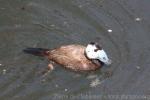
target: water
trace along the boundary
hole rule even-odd
[[[147,99],[141,96],[148,96],[150,93],[149,83],[150,83],[149,77],[150,77],[149,71],[150,59],[150,31],[149,27],[150,25],[149,0],[42,0],[0,0],[0,100],[39,100],[78,99],[78,100],[83,99],[95,99],[112,100],[111,95],[120,95],[118,96],[127,95],[136,95],[138,98],[127,98],[130,99]],[[69,70],[67,70],[56,64],[55,70],[44,76],[40,73],[47,67],[48,62],[46,59],[25,54],[21,51],[27,47],[33,47],[54,48],[66,44],[81,44],[85,45],[91,41],[95,41],[102,45],[114,63],[109,67],[104,67],[100,70],[94,72],[84,73],[73,72]],[[112,32],[108,32],[108,30],[112,30]],[[117,96],[113,98],[116,100]],[[97,99],[94,95],[98,96]]]

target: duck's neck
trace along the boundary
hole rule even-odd
[[[84,50],[84,55],[88,60],[92,60],[88,58],[86,52]]]

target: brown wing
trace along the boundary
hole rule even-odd
[[[66,46],[61,46],[61,47],[50,51],[49,58],[50,60],[54,60],[58,62],[63,62],[63,63],[67,61],[71,61],[75,60],[73,61],[80,60],[84,57],[84,51],[85,47],[84,46],[76,45],[68,45]]]

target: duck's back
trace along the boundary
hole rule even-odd
[[[96,64],[94,63],[90,60],[85,57],[84,51],[86,47],[81,45],[67,45],[65,46],[61,46],[61,47],[50,51],[49,54],[48,58],[53,61],[64,66],[65,67],[75,70],[81,70],[79,71],[88,70],[95,70],[100,67],[100,64]]]

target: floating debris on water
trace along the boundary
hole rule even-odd
[[[141,18],[137,17],[136,19],[135,17],[135,21],[141,21]]]
[[[95,87],[100,84],[101,84],[100,80],[97,78],[90,83],[90,87]]]
[[[63,23],[64,25],[68,24],[68,22],[64,21]]]
[[[68,89],[65,89],[65,91],[68,91]]]
[[[6,74],[6,71],[8,70],[4,69],[3,70],[3,74]]]
[[[42,79],[41,81],[42,83],[46,82],[46,79]]]
[[[56,83],[55,87],[57,88],[58,86]]]
[[[87,76],[87,79],[90,79],[97,78],[97,75],[91,75]]]
[[[55,27],[55,25],[53,24],[49,25],[52,27]]]
[[[110,29],[106,30],[110,33],[113,31]]]
[[[140,67],[140,66],[136,66],[136,67],[139,71]]]

